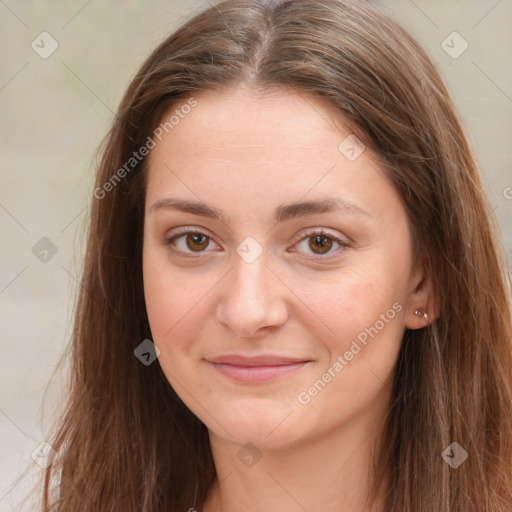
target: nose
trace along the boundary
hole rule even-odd
[[[252,337],[263,334],[270,328],[279,326],[284,324],[288,317],[288,309],[284,295],[286,287],[267,266],[266,259],[263,254],[250,264],[236,254],[233,270],[229,273],[222,292],[222,297],[217,306],[216,313],[217,321],[222,325],[237,335],[243,337]]]

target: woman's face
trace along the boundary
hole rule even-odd
[[[196,95],[197,104],[160,138],[149,157],[144,230],[143,265],[145,297],[153,340],[160,351],[159,362],[174,391],[213,434],[238,444],[252,443],[261,448],[284,448],[349,425],[373,425],[389,403],[391,378],[405,327],[422,327],[413,312],[423,299],[422,274],[412,267],[412,243],[406,215],[398,196],[367,149],[350,136],[348,129],[335,128],[328,110],[322,103],[285,91],[257,98],[246,90]]]

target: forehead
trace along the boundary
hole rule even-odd
[[[164,163],[182,168],[194,166],[197,171],[205,165],[219,172],[223,169],[234,169],[239,173],[258,167],[260,178],[280,175],[290,170],[305,172],[319,167],[328,168],[335,164],[340,155],[340,143],[350,134],[350,130],[327,103],[301,93],[296,93],[288,89],[276,89],[263,93],[243,88],[220,91],[207,91],[193,97],[197,105],[178,116],[172,114],[180,112],[187,101],[176,104],[165,114],[160,125],[161,138],[149,155],[149,169],[159,167]],[[172,117],[173,122],[165,124]]]
[[[267,94],[259,94],[243,89],[225,91],[205,92],[194,97],[197,104],[165,133],[149,156],[147,198],[149,206],[170,192],[188,200],[204,200],[229,212],[230,205],[246,209],[250,204],[254,217],[265,215],[283,202],[294,202],[304,197],[309,200],[334,193],[353,203],[366,202],[361,207],[371,213],[390,200],[386,193],[393,194],[371,152],[366,147],[356,159],[347,158],[345,140],[353,136],[349,129],[326,103],[286,90],[275,90]],[[164,121],[181,106],[177,103],[164,117]]]
[[[174,115],[175,123],[170,131],[172,137],[167,138],[167,142],[183,151],[194,153],[196,148],[201,148],[203,156],[207,156],[210,149],[211,153],[234,152],[241,149],[248,153],[252,152],[261,156],[261,149],[272,151],[291,149],[317,150],[322,149],[337,149],[341,135],[350,133],[348,129],[327,103],[303,94],[294,92],[288,89],[274,89],[264,93],[242,88],[219,91],[207,91],[195,96],[197,105],[179,119]],[[179,103],[170,108],[171,113],[181,108]],[[160,153],[157,148],[151,155]],[[164,116],[164,122],[169,117],[169,113]]]

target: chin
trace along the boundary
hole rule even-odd
[[[243,446],[250,442],[260,449],[283,449],[292,445],[302,436],[298,429],[304,430],[304,422],[299,420],[296,413],[290,407],[285,411],[274,402],[272,407],[264,403],[259,407],[253,403],[231,405],[227,410],[220,410],[215,417],[218,423],[210,418],[205,423],[208,429],[212,431],[215,435],[228,441]]]

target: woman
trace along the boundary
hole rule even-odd
[[[67,410],[53,444],[59,454],[46,475],[44,510],[167,511],[355,511],[504,511],[512,508],[512,355],[509,281],[503,254],[496,240],[494,223],[471,153],[445,86],[426,54],[402,28],[365,3],[345,0],[303,0],[278,2],[225,1],[197,15],[163,42],[146,61],[128,88],[106,141],[95,187],[85,267],[75,321],[72,382]]]

